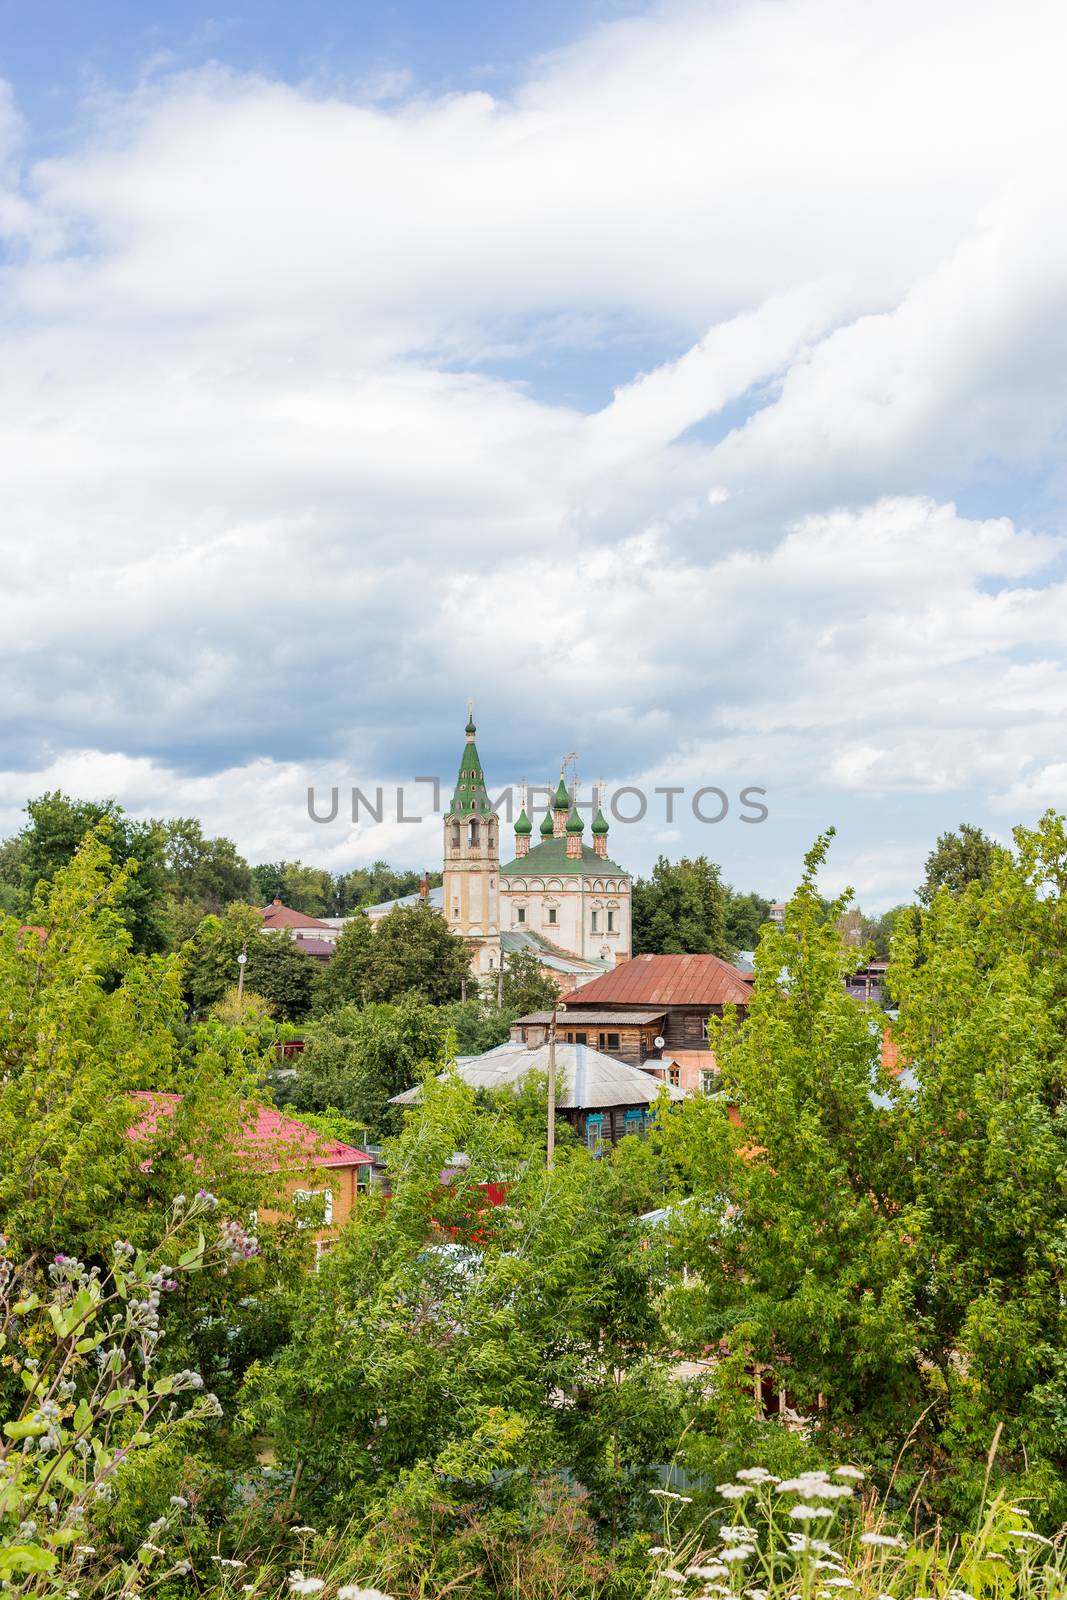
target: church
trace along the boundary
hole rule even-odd
[[[577,804],[577,783],[569,793],[562,770],[551,804],[538,828],[536,843],[525,796],[514,826],[514,856],[502,864],[500,857],[500,821],[490,802],[471,713],[454,793],[444,819],[443,885],[439,905],[453,932],[467,941],[472,951],[472,971],[481,979],[497,972],[506,954],[525,949],[533,952],[566,992],[611,969],[631,956],[631,876],[610,858],[602,788],[598,793],[589,835]]]

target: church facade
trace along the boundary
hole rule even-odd
[[[511,950],[530,949],[559,980],[562,988],[572,988],[628,959],[631,953],[631,876],[608,855],[609,826],[603,814],[603,796],[600,792],[589,833],[579,811],[576,792],[568,792],[562,771],[550,808],[535,833],[525,800],[514,825],[514,854],[511,860],[500,861],[500,820],[492,808],[476,743],[473,716],[466,726],[466,742],[451,803],[444,818],[443,882],[441,909],[453,932],[467,941],[472,951],[472,969],[479,978],[493,975]]]

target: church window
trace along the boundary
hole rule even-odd
[[[547,914],[547,920],[550,925],[555,925],[557,921],[557,910],[553,907],[549,907]]]
[[[608,933],[616,931],[615,922],[615,913],[610,910],[607,913],[607,929]]]
[[[594,910],[591,914],[591,932],[598,932],[598,912]]]
[[[469,835],[469,841],[472,848],[478,846],[479,842],[479,825],[476,818],[472,818],[470,822]]]
[[[459,850],[461,845],[460,826],[458,821],[452,823],[451,832],[451,847],[455,850]]]
[[[526,909],[523,907],[519,907],[516,914],[518,924],[525,924],[526,920]]]

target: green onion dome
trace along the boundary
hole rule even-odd
[[[571,804],[570,799],[562,773],[555,793],[553,803],[553,809],[558,810],[569,810]]]
[[[579,835],[583,833],[584,829],[584,823],[576,808],[572,809],[566,825],[566,833],[570,835]]]
[[[514,830],[516,835],[525,836],[532,834],[532,825],[524,808],[522,809],[516,822]]]
[[[609,831],[609,825],[603,814],[602,809],[598,809],[597,814],[592,824],[591,830],[594,835],[607,835]]]
[[[539,830],[543,838],[547,839],[553,837],[554,828],[552,816],[551,812],[546,812],[541,824]]]

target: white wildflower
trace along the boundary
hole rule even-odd
[[[717,1494],[729,1500],[739,1500],[749,1494],[751,1490],[749,1486],[733,1483],[717,1485]]]
[[[804,1503],[800,1503],[791,1507],[788,1514],[791,1519],[799,1521],[806,1521],[818,1519],[832,1515],[831,1507],[815,1506]]]
[[[390,1596],[379,1590],[358,1585],[345,1585],[338,1589],[337,1600],[391,1600]]]
[[[306,1577],[301,1570],[297,1569],[289,1573],[289,1587],[293,1593],[301,1595],[312,1595],[318,1593],[325,1585],[325,1581],[315,1577]]]
[[[667,1567],[662,1570],[661,1575],[673,1582],[680,1583],[685,1583],[685,1575],[672,1567]]]
[[[290,1533],[294,1535],[303,1535],[314,1536],[318,1532],[313,1527],[306,1525],[298,1525],[290,1529]]]
[[[232,1558],[222,1558],[218,1556],[212,1556],[211,1560],[222,1568],[236,1571],[244,1568],[246,1564],[243,1560]]]
[[[768,1591],[757,1588],[748,1588],[743,1591],[748,1600],[768,1600]]]
[[[686,1572],[687,1576],[711,1579],[718,1579],[728,1575],[728,1568],[720,1562],[708,1564],[698,1564],[687,1567]]]
[[[956,1589],[950,1589],[948,1592],[948,1600],[975,1600],[975,1597],[967,1591]]]
[[[1050,1546],[1052,1541],[1037,1533],[1031,1530],[1025,1529],[1013,1528],[1008,1530],[1009,1536],[1017,1539],[1026,1540]]]
[[[650,1490],[649,1493],[655,1496],[684,1504],[688,1504],[692,1503],[692,1498],[670,1490],[660,1488]]]
[[[754,1484],[773,1483],[779,1483],[779,1479],[762,1467],[753,1467],[738,1470],[735,1476],[740,1481]]]
[[[822,1580],[825,1586],[835,1588],[851,1589],[853,1586],[852,1580],[845,1576],[834,1576]]]
[[[659,1556],[666,1555],[670,1553],[665,1547],[658,1546],[654,1546],[649,1549],[649,1556]]]
[[[187,1499],[180,1495],[171,1495],[169,1501],[171,1506],[181,1510],[188,1509],[189,1503]]]
[[[748,1541],[756,1538],[756,1530],[744,1524],[730,1524],[721,1526],[719,1532],[720,1539],[725,1542],[736,1541]]]
[[[777,1493],[796,1493],[807,1496],[814,1496],[819,1494],[829,1483],[828,1475],[822,1470],[804,1473],[792,1479],[788,1479],[779,1483],[777,1487]]]
[[[720,1553],[722,1561],[731,1563],[746,1560],[755,1554],[754,1546],[748,1544],[736,1543],[729,1546]]]
[[[812,1563],[815,1571],[823,1570],[832,1571],[842,1575],[844,1570],[839,1560],[821,1558]]]
[[[865,1473],[860,1469],[851,1465],[845,1465],[834,1468],[834,1476],[852,1480],[858,1483],[864,1479]]]
[[[860,1543],[867,1546],[887,1548],[906,1548],[906,1541],[897,1536],[871,1531],[860,1534]]]

